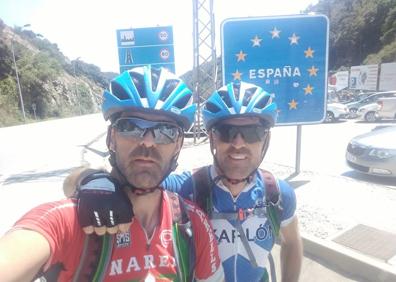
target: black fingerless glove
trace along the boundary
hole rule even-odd
[[[132,221],[133,213],[133,208],[131,202],[123,190],[119,186],[118,181],[110,176],[107,172],[98,172],[87,176],[81,182],[81,184],[78,188],[77,198],[78,200],[78,216],[81,227],[91,226],[98,227],[104,226],[111,227],[124,223],[128,223]]]

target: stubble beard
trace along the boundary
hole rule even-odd
[[[233,153],[238,151],[236,150],[230,149],[223,153],[226,157],[223,158],[217,161],[220,168],[223,172],[225,176],[231,179],[243,179],[249,176],[252,171],[256,168],[250,151],[245,150],[241,150],[243,153],[247,155],[247,159],[245,160],[237,161],[237,163],[232,163],[234,162],[230,160],[228,156]]]
[[[162,160],[161,156],[155,151],[142,148],[137,148],[127,156],[123,158],[119,155],[117,157],[117,165],[126,179],[132,186],[143,189],[148,188],[152,188],[158,186],[162,180],[163,176],[163,169],[159,164]],[[148,167],[141,166],[133,160],[141,156],[147,157],[150,156],[157,161],[157,162]]]

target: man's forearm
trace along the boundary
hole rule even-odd
[[[298,281],[301,268],[302,260],[302,246],[301,239],[292,243],[286,244],[282,244],[280,253],[281,257],[281,264],[282,282],[293,282]]]

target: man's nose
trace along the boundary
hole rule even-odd
[[[246,141],[245,140],[240,132],[238,132],[233,138],[231,142],[231,145],[236,148],[240,148],[245,146],[246,145]]]
[[[149,128],[150,129],[146,129],[144,133],[141,141],[141,145],[145,145],[146,148],[151,147],[155,145],[155,138],[153,130]]]

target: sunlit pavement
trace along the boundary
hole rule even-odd
[[[306,254],[304,260],[301,281],[396,281],[395,257],[390,257],[385,260],[370,256],[337,243],[334,240],[359,225],[367,226],[396,235],[396,182],[359,175],[344,167],[333,170],[329,167],[323,168],[319,162],[316,173],[312,150],[305,142],[303,152],[311,151],[311,160],[304,165],[300,173],[296,174],[293,165],[294,156],[284,150],[277,155],[277,148],[270,152],[261,166],[269,170],[282,179],[287,179],[295,189],[298,203],[297,213],[299,217],[301,231],[303,235]],[[0,136],[4,142],[0,152],[2,156],[0,179],[0,206],[1,220],[0,233],[4,233],[14,221],[30,208],[40,203],[57,199],[63,196],[62,185],[63,179],[73,168],[86,163],[96,166],[106,165],[106,148],[104,140],[105,126],[99,114],[86,117],[87,125],[80,119],[69,119],[75,124],[68,124],[67,120],[54,122],[49,130],[46,124],[28,126],[20,133],[16,127],[1,129]],[[180,156],[178,170],[194,168],[210,163],[212,159],[208,142],[195,146],[191,139],[186,139],[184,148]],[[271,147],[276,148],[279,137],[274,137]],[[302,129],[306,137],[314,128]],[[324,128],[329,131],[334,130],[335,123]],[[290,130],[285,128],[275,129],[280,132]],[[9,149],[17,147],[16,153]],[[8,136],[19,136],[14,139]],[[45,133],[45,136],[36,136]]]

